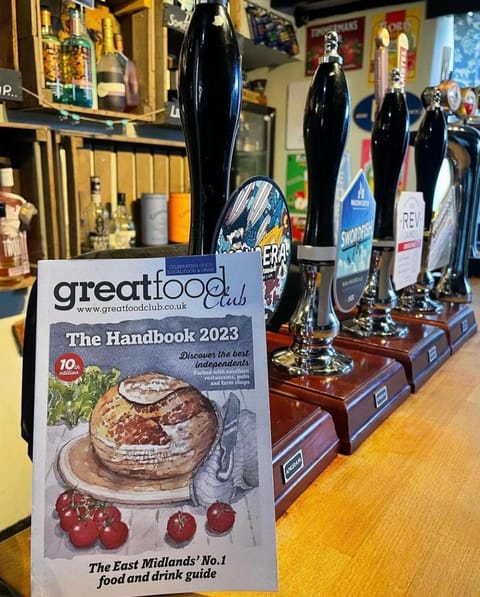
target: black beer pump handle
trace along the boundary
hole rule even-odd
[[[374,182],[374,194],[376,205],[374,236],[376,240],[394,240],[394,208],[399,179],[409,140],[409,117],[404,90],[400,82],[400,71],[394,67],[392,71],[391,85],[385,95],[380,109],[376,117],[371,139],[371,152]]]
[[[334,233],[334,216],[337,179],[349,129],[350,101],[348,88],[342,65],[342,58],[337,54],[338,36],[336,32],[328,32],[325,37],[325,54],[314,75],[307,98],[303,128],[308,178],[308,209],[303,244],[318,247],[331,247],[335,246]]]
[[[441,105],[441,92],[438,88],[434,95],[432,102],[427,108],[416,135],[414,148],[415,154],[416,185],[417,191],[422,192],[425,203],[425,213],[424,230],[429,231],[433,213],[433,206],[436,184],[443,160],[446,156],[448,143],[448,132],[446,115]]]
[[[189,254],[212,253],[216,229],[228,197],[230,169],[241,109],[242,90],[241,58],[237,38],[229,14],[226,0],[197,0],[182,45],[179,63],[179,106],[189,165],[191,189],[191,217]]]

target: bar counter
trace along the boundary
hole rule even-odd
[[[276,595],[282,597],[384,596],[437,597],[459,595],[471,597],[480,595],[480,333],[475,333],[417,393],[411,395],[351,456],[338,455],[277,522],[279,593],[252,593],[259,596]],[[0,576],[26,597],[30,594],[29,579],[29,533],[27,529],[0,544]],[[480,322],[480,279],[472,279],[476,321]],[[201,596],[224,597],[240,593],[201,593]]]

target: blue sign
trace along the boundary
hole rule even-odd
[[[339,218],[337,238],[337,256],[334,288],[335,304],[340,310],[347,312],[353,309],[361,298],[368,279],[373,238],[375,211],[375,201],[364,172],[360,170],[343,197],[341,203]]]
[[[364,131],[371,132],[373,128],[374,110],[374,94],[366,97],[359,102],[354,109],[353,114],[354,122]],[[407,92],[406,94],[406,98],[410,119],[410,124],[414,124],[421,116],[423,112],[423,105],[420,99],[414,94]]]

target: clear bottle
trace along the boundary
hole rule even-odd
[[[61,63],[61,50],[60,52],[61,43],[59,39],[54,35],[51,24],[51,12],[46,9],[41,9],[41,16],[42,50],[43,63],[44,81],[44,87],[52,92],[52,101],[57,102],[62,102],[62,98]]]
[[[109,213],[102,201],[101,192],[101,184],[99,176],[91,176],[91,200],[87,208],[85,220],[86,230],[86,243],[85,250],[92,251],[104,250],[109,248]]]
[[[22,252],[22,242],[18,223],[7,217],[7,204],[4,202],[0,202],[0,286],[11,286],[21,281],[23,277]]]
[[[22,274],[27,277],[30,273],[30,264],[27,239],[27,232],[30,228],[31,219],[38,212],[34,205],[27,201],[20,195],[14,192],[14,183],[13,170],[11,164],[7,162],[0,165],[0,201],[5,203],[6,219],[19,230],[20,239],[22,251]]]
[[[113,40],[113,35],[112,22],[111,18],[107,17],[102,19],[102,28],[103,36],[102,53],[97,65],[97,85],[98,107],[101,109],[123,112],[125,108],[126,93],[123,68],[118,55],[115,51]]]
[[[134,247],[136,240],[136,231],[134,222],[128,211],[126,204],[126,198],[125,193],[117,193],[117,207],[112,219],[110,238],[110,248],[119,249]]]
[[[71,93],[70,104],[88,108],[97,108],[96,93],[96,72],[95,51],[93,42],[85,31],[79,9],[70,9],[70,36],[65,39],[62,45],[62,51],[64,55],[62,59],[67,63],[63,65],[65,71],[66,83],[70,82],[71,86]],[[67,94],[70,95],[70,89]]]
[[[125,111],[130,111],[138,107],[140,102],[139,91],[139,87],[136,66],[135,62],[124,54],[123,38],[121,33],[114,33],[114,46],[123,70],[125,87]]]

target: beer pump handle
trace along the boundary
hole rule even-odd
[[[447,153],[448,133],[446,116],[441,104],[441,89],[436,89],[432,103],[427,107],[415,138],[414,152],[415,156],[416,184],[417,191],[422,192],[425,203],[425,211],[424,230],[429,231],[433,212],[433,204],[437,179],[444,159]]]
[[[371,152],[374,181],[374,195],[376,202],[376,209],[374,235],[376,240],[394,240],[394,208],[399,179],[409,140],[409,118],[404,89],[401,85],[401,74],[399,68],[393,68],[391,78],[391,84],[385,95],[380,109],[375,120],[371,141]]]
[[[378,29],[375,39],[376,48],[375,52],[374,73],[374,94],[376,107],[375,109],[376,113],[380,108],[388,83],[388,47],[390,43],[390,37],[387,29],[383,27]]]
[[[305,149],[309,184],[308,191],[308,209],[303,244],[318,247],[335,247],[334,230],[334,214],[337,179],[349,129],[350,105],[349,91],[342,64],[343,60],[337,53],[338,43],[338,33],[331,31],[325,35],[325,50],[323,60],[318,66],[311,83],[307,98],[303,127]]]

